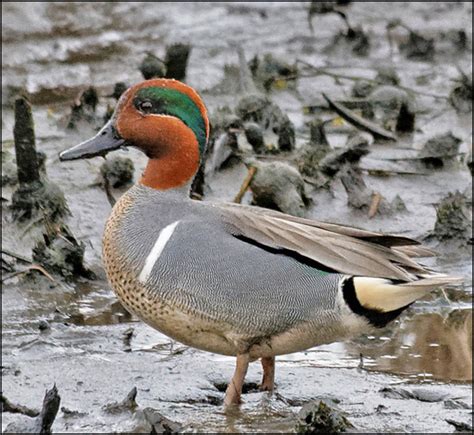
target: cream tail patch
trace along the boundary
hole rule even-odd
[[[150,275],[155,264],[161,255],[168,242],[180,221],[179,220],[171,224],[170,224],[161,230],[156,241],[147,258],[146,258],[144,266],[139,275],[139,281],[144,284],[148,279]]]

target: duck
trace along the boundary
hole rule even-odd
[[[203,158],[209,137],[210,127],[206,106],[196,90],[177,80],[160,78],[143,81],[132,86],[120,97],[112,117],[95,136],[59,154],[60,161],[91,158],[125,147],[136,147],[149,158],[140,180],[116,202],[106,223],[103,236],[103,263],[110,285],[125,308],[149,325],[172,339],[201,350],[236,357],[235,370],[224,395],[225,407],[241,404],[242,388],[250,362],[260,360],[263,371],[261,390],[273,392],[275,383],[275,357],[354,337],[387,325],[416,301],[435,289],[454,282],[459,278],[436,272],[422,265],[418,258],[435,255],[432,251],[411,238],[309,219],[251,205],[191,199],[189,194],[192,181]]]

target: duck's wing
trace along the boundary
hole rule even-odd
[[[363,230],[351,227],[305,219],[262,208],[228,203],[213,203],[213,205],[232,234],[250,243],[274,249],[280,249],[315,262],[335,272],[359,276],[389,278],[397,280],[410,281],[433,274],[429,270],[414,261],[412,257],[430,256],[434,253],[413,239]]]

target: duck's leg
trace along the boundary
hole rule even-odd
[[[263,370],[263,376],[262,383],[260,389],[263,391],[268,391],[272,392],[274,388],[275,363],[275,357],[261,357],[261,362]]]
[[[245,354],[237,355],[236,362],[236,368],[233,377],[228,386],[226,390],[224,401],[224,405],[226,406],[240,403],[240,398],[244,381],[247,371],[250,359],[249,354],[247,353]]]

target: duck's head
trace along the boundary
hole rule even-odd
[[[139,183],[158,189],[167,189],[181,187],[189,183],[197,171],[209,137],[209,123],[206,109],[200,97],[194,89],[178,81],[171,79],[154,79],[139,83],[131,87],[122,95],[110,120],[94,137],[74,147],[60,153],[60,160],[64,161],[99,156],[122,147],[131,146],[138,148],[148,156],[149,162]]]

